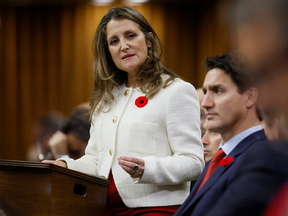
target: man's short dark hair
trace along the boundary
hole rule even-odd
[[[63,133],[67,134],[72,132],[81,140],[87,143],[90,137],[90,126],[91,124],[89,120],[89,110],[87,109],[78,109],[80,110],[75,110],[64,124],[61,130]]]
[[[238,92],[241,94],[247,90],[250,86],[252,78],[249,76],[249,72],[250,72],[246,61],[242,55],[238,52],[229,52],[221,56],[209,57],[207,56],[204,61],[204,62],[208,72],[209,71],[216,68],[223,70],[226,74],[229,74],[233,82],[237,87],[238,88]]]

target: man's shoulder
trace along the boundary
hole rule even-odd
[[[288,162],[288,142],[286,141],[271,141],[267,140],[267,141],[255,143],[257,144],[250,147],[248,155],[246,160],[254,159],[255,163],[264,163],[271,164]]]
[[[226,192],[224,195],[214,207],[210,209],[209,214],[205,215],[221,216],[225,215],[258,215],[262,212],[266,205],[283,184],[288,180],[288,168],[285,166],[288,161],[288,142],[284,141],[270,142],[272,141],[263,141],[261,142],[256,142],[250,146],[249,151],[245,152],[244,156],[239,164],[239,169],[235,172],[234,181],[227,188]]]
[[[241,154],[246,154],[253,149],[257,148],[258,145],[260,145],[267,140],[264,130],[260,130],[253,133],[246,137],[241,141],[238,144],[235,148],[230,154],[234,156],[243,155]]]

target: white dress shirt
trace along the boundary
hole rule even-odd
[[[219,150],[221,147],[222,149],[226,155],[224,158],[231,153],[234,148],[244,139],[253,133],[254,133],[263,129],[261,125],[257,125],[257,126],[252,127],[240,133],[233,137],[224,144],[223,143],[223,139],[221,142],[219,146]]]

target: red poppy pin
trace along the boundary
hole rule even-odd
[[[225,166],[229,164],[233,161],[233,157],[229,156],[225,158],[220,161],[219,164],[221,166]]]
[[[138,97],[135,101],[135,105],[140,108],[144,107],[148,103],[148,99],[144,96],[142,96]]]

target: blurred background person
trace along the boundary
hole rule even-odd
[[[277,119],[273,119],[273,121],[270,120],[269,124],[267,124],[267,122],[263,120],[262,119],[261,124],[264,130],[267,137],[267,139],[272,140],[276,140],[283,139],[283,136],[280,135],[279,122]]]
[[[0,216],[7,216],[4,212],[4,211],[0,209]]]
[[[85,108],[83,110],[83,106],[79,106],[76,110],[74,110],[61,129],[54,133],[50,139],[49,138],[48,144],[51,149],[54,158],[67,157],[74,158],[72,159],[77,159],[84,155],[86,146],[90,137],[89,131],[91,124],[89,120],[89,109]]]
[[[277,119],[281,133],[288,140],[288,98],[286,95],[288,88],[287,82],[288,78],[288,38],[287,11],[288,1],[284,0],[243,0],[239,1],[234,1],[230,8],[230,23],[231,31],[234,36],[231,43],[245,55],[254,71],[255,80],[258,84],[259,92],[258,106],[263,119],[270,128],[273,122]]]
[[[202,138],[202,142],[204,146],[204,155],[205,163],[207,163],[211,160],[218,150],[220,144],[222,140],[222,138],[220,134],[209,130],[208,128],[208,124],[207,120],[206,120],[203,127],[204,131],[203,137]]]
[[[288,87],[287,83],[288,77],[288,15],[287,11],[288,5],[288,1],[284,0],[265,0],[261,1],[257,0],[241,1],[234,1],[232,5],[230,17],[232,21],[230,25],[232,32],[235,36],[235,40],[231,42],[246,55],[254,69],[255,81],[259,87],[259,96],[258,105],[264,121],[268,128],[274,128],[274,132],[278,132],[279,138],[286,141],[272,142],[269,147],[269,157],[278,158],[274,163],[287,164],[288,150]],[[288,170],[280,167],[275,167],[274,170],[266,168],[260,167],[262,176],[260,178],[266,178],[268,173],[276,178],[269,182],[269,186],[274,191],[270,191],[269,198],[274,197],[273,200],[266,209],[265,216],[282,216],[287,215],[288,199]],[[275,198],[276,191],[278,192]]]
[[[32,134],[33,132],[33,138],[34,142],[33,143],[29,148],[27,153],[26,160],[33,161],[40,161],[46,159],[53,159],[53,156],[50,148],[48,144],[48,142],[51,137],[57,130],[61,128],[64,121],[62,113],[58,111],[51,111],[47,114],[42,116],[39,116],[34,122],[33,129]]]

